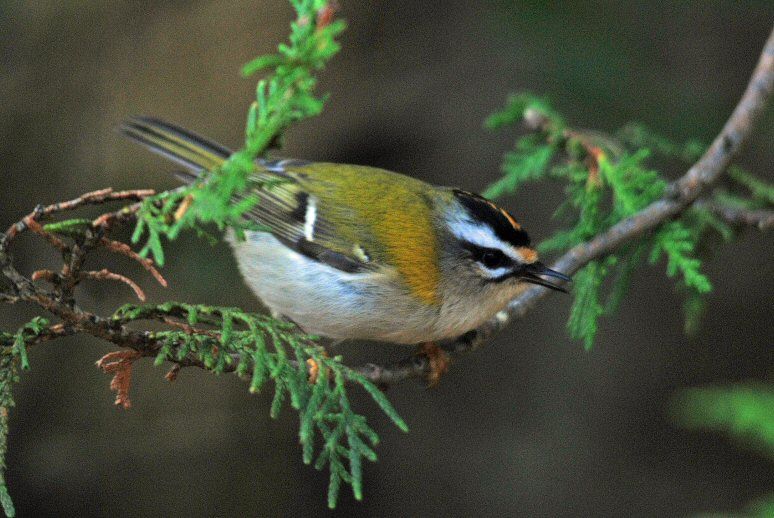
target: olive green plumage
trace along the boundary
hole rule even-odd
[[[294,181],[275,184],[267,189],[256,187],[260,200],[253,212],[256,220],[268,225],[276,235],[294,243],[304,235],[305,219],[311,203],[309,196],[316,200],[315,206],[316,216],[310,241],[319,246],[343,255],[366,268],[394,265],[417,296],[429,303],[437,303],[438,265],[437,227],[441,224],[434,216],[434,204],[451,202],[452,192],[437,192],[430,185],[406,176],[372,167],[323,163],[311,163],[287,167],[281,174],[259,169],[254,178],[258,185],[266,181],[270,186],[279,174]]]
[[[564,290],[541,276],[570,279],[541,265],[525,231],[509,213],[487,200],[469,192],[435,186],[401,174],[366,166],[287,160],[258,160],[250,182],[259,202],[245,215],[268,230],[249,233],[247,241],[230,240],[243,275],[252,289],[273,312],[286,316],[309,332],[339,339],[360,338],[410,344],[454,337],[473,329],[495,314],[529,282]],[[232,153],[226,148],[183,129],[155,119],[139,117],[126,122],[120,129],[129,137],[194,171],[186,180],[194,181],[200,172],[217,169]]]
[[[350,268],[376,269],[381,265],[391,265],[397,268],[415,295],[428,303],[438,303],[438,228],[443,224],[433,216],[438,208],[434,204],[451,204],[453,195],[450,189],[439,189],[419,180],[397,173],[369,166],[309,162],[298,160],[258,161],[252,180],[259,202],[249,215],[259,223],[269,228],[272,233],[290,245],[305,237],[315,245],[304,244],[304,253],[340,263],[345,259],[352,261]],[[158,120],[149,118],[135,118],[122,128],[127,135],[174,159],[199,170],[211,170],[221,165],[230,154],[227,149],[204,138]],[[315,221],[310,235],[304,235],[310,201],[314,199]]]

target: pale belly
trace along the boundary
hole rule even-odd
[[[386,273],[347,273],[317,262],[286,247],[270,234],[259,232],[248,233],[247,241],[237,242],[229,235],[229,240],[234,250],[240,270],[250,288],[272,312],[289,318],[308,333],[337,339],[362,339],[411,344],[447,338],[453,330],[439,328],[440,308],[428,307],[411,296]]]

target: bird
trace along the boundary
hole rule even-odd
[[[526,231],[510,213],[478,194],[457,188],[436,186],[406,175],[369,166],[284,159],[257,158],[248,189],[258,200],[242,217],[261,226],[238,239],[232,230],[226,235],[245,283],[272,314],[291,320],[304,332],[338,341],[359,340],[418,346],[428,359],[430,384],[435,385],[448,367],[449,357],[437,344],[461,336],[488,321],[531,284],[566,292],[562,283],[571,282],[571,278],[540,263]],[[137,143],[185,167],[186,172],[178,175],[186,184],[196,182],[201,174],[217,169],[233,154],[232,150],[179,126],[152,117],[134,116],[120,125],[119,131]]]

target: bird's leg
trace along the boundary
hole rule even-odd
[[[420,351],[429,361],[430,370],[428,377],[429,387],[434,387],[439,383],[441,376],[447,372],[450,364],[450,358],[446,352],[434,342],[427,342],[420,345]]]

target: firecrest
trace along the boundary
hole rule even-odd
[[[446,187],[438,187],[404,175],[372,167],[287,159],[271,160],[256,160],[253,189],[260,202],[246,215],[267,228],[266,232],[248,232],[246,241],[228,236],[240,269],[249,287],[271,311],[292,320],[306,332],[336,339],[362,339],[407,344],[427,343],[457,337],[489,320],[530,283],[561,291],[565,289],[553,279],[569,282],[570,278],[541,264],[525,230],[509,213],[477,194]],[[123,134],[192,170],[184,178],[193,182],[199,173],[219,167],[232,153],[229,149],[179,127],[153,118],[137,117],[122,124]]]

